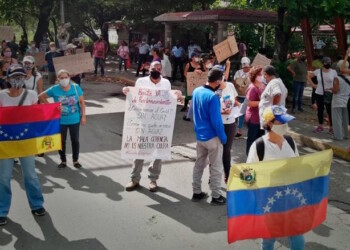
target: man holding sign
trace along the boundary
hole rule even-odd
[[[154,89],[161,90],[166,90],[171,91],[171,86],[170,81],[161,77],[162,67],[161,63],[157,61],[153,61],[150,66],[150,76],[143,77],[138,79],[135,84],[135,87],[140,88]],[[133,165],[133,169],[131,175],[131,180],[126,186],[126,191],[132,191],[139,186],[140,178],[141,180],[141,173],[144,161],[143,159],[135,159]],[[156,182],[159,177],[161,170],[161,159],[154,159],[151,163],[149,167],[149,180],[150,178],[149,191],[153,192],[157,191],[157,184]],[[123,92],[126,96],[130,90],[128,86],[123,88]],[[178,99],[181,98],[181,92],[177,90],[176,94]]]

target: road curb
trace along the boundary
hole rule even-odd
[[[320,140],[303,135],[295,132],[289,131],[288,134],[293,137],[294,140],[299,143],[305,146],[318,150],[332,149],[335,156],[336,156],[342,159],[350,162],[350,153],[348,153],[347,149],[336,146],[329,143],[324,142]]]

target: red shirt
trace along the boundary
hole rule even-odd
[[[105,57],[106,45],[104,41],[98,41],[94,43],[93,57],[94,56],[96,58],[100,58],[104,59]]]
[[[262,94],[265,88],[265,85],[263,88],[259,88],[255,86],[255,85],[251,83],[248,88],[246,94],[246,98],[250,101],[260,101],[261,94]],[[246,111],[245,118],[246,122],[249,122],[253,124],[260,124],[259,113],[259,107],[250,107],[248,106]]]

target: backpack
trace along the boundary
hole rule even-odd
[[[256,140],[256,147],[257,153],[259,160],[259,161],[263,161],[264,157],[265,150],[265,146],[264,141],[262,137],[261,137]],[[287,135],[282,136],[284,137],[290,146],[293,150],[295,153],[295,145],[294,141],[291,136]]]

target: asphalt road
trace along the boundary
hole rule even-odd
[[[46,154],[44,158],[37,158],[37,171],[42,185],[47,213],[45,217],[35,218],[31,215],[24,190],[23,182],[19,166],[15,166],[12,183],[13,199],[8,224],[0,229],[0,249],[46,250],[51,249],[179,249],[260,249],[260,240],[247,240],[228,245],[226,238],[226,207],[210,206],[210,199],[197,203],[191,202],[192,191],[191,184],[195,153],[195,140],[192,123],[181,120],[183,113],[177,112],[172,151],[173,155],[172,160],[164,162],[159,182],[160,189],[157,193],[148,192],[147,166],[142,173],[141,188],[133,192],[125,192],[124,187],[129,180],[132,162],[121,159],[120,150],[125,102],[119,85],[108,83],[101,84],[89,83],[83,85],[87,106],[87,125],[81,128],[81,150],[80,161],[84,168],[76,170],[69,161],[67,169],[56,169],[60,159],[56,153]],[[306,234],[306,249],[350,249],[349,239],[350,231],[350,170],[349,163],[334,158],[330,175],[330,190],[327,220],[321,226]],[[245,139],[234,140],[232,156],[234,162],[245,162]],[[279,249],[288,249],[288,240],[282,239],[277,242],[275,247]],[[208,191],[208,171],[204,171],[203,184],[204,191]],[[307,148],[299,148],[302,154],[313,151]],[[223,193],[226,187],[222,182]]]

